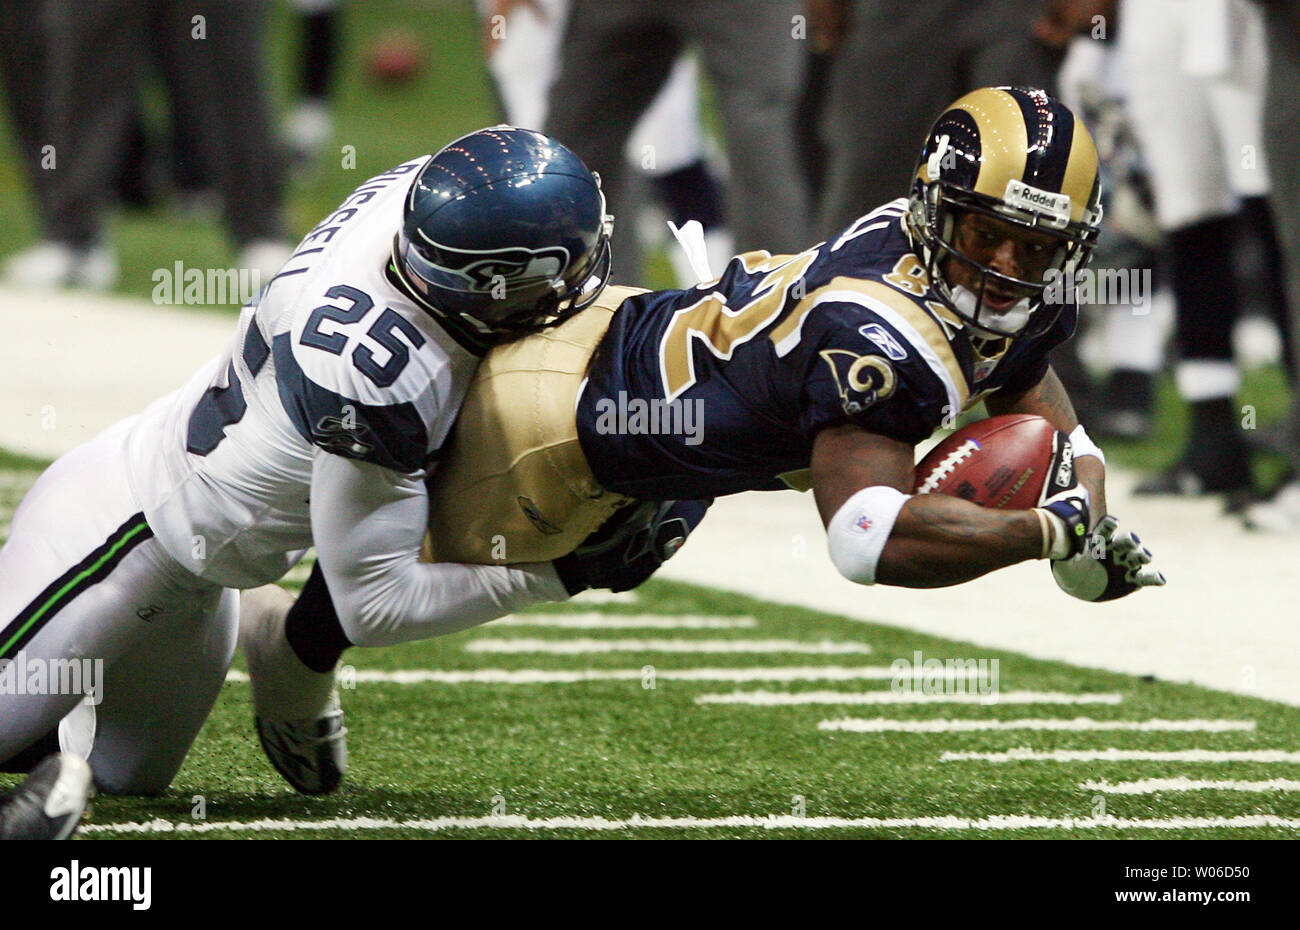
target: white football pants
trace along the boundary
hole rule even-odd
[[[238,592],[198,579],[169,557],[153,536],[128,485],[124,447],[128,419],[60,458],[37,481],[16,512],[8,541],[0,551],[0,663],[9,662],[0,673],[0,760],[9,759],[51,731],[84,700],[95,705],[95,733],[88,756],[98,788],[106,793],[157,794],[168,786],[216,700],[235,649],[238,624]],[[85,709],[74,728],[60,728],[62,748],[85,755]]]
[[[1132,125],[1147,163],[1160,228],[1170,230],[1237,212],[1237,197],[1263,196],[1270,188],[1262,147],[1262,107],[1267,58],[1261,12],[1246,0],[1124,0],[1119,40],[1128,83],[1127,105]]]

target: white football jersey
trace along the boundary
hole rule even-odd
[[[411,180],[428,160],[428,155],[368,180],[306,236],[286,265],[241,314],[234,336],[223,354],[196,373],[184,387],[152,404],[135,422],[127,446],[132,488],[156,537],[173,557],[197,575],[227,587],[250,587],[279,579],[313,543],[309,508],[313,447],[422,478],[437,457],[481,358],[456,340],[392,284],[386,271]]]

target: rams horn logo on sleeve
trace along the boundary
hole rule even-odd
[[[862,355],[850,351],[837,349],[821,350],[820,355],[830,368],[840,396],[844,412],[851,416],[862,412],[878,401],[889,397],[894,392],[897,380],[895,371],[887,360],[876,355]]]

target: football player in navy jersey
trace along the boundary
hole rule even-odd
[[[238,591],[280,579],[312,544],[337,609],[338,633],[352,643],[381,645],[475,625],[524,606],[569,596],[552,564],[432,565],[418,560],[426,529],[426,484],[486,347],[559,322],[594,302],[608,274],[610,224],[598,180],[569,150],[541,133],[502,126],[472,134],[366,181],[305,237],[288,262],[244,311],[226,349],[177,390],[61,458],[39,478],[18,510],[0,557],[0,690],[0,767],[33,774],[0,808],[0,838],[58,837],[76,826],[91,779],[106,793],[153,794],[166,789],[218,695],[234,652],[239,624]],[[315,759],[308,791],[329,790],[341,776],[347,758],[332,676],[301,667],[288,687],[272,673],[255,675],[258,734],[277,764],[292,767],[294,746],[309,743]],[[295,613],[287,610],[246,649],[252,664],[295,641]],[[14,688],[13,680],[81,666],[103,673],[75,688]]]
[[[1164,581],[1138,540],[1106,513],[1103,453],[1086,437],[1047,353],[1074,332],[1076,309],[1056,296],[1088,259],[1101,221],[1096,151],[1087,130],[1064,106],[1039,89],[985,88],[961,97],[939,117],[924,144],[911,194],[864,215],[837,237],[796,255],[744,254],[732,259],[720,277],[687,290],[654,292],[610,285],[590,308],[560,325],[494,349],[480,367],[430,485],[429,559],[462,563],[554,561],[568,590],[635,587],[673,553],[717,495],[784,488],[813,489],[836,567],[853,582],[929,587],[955,584],[1027,559],[1049,559],[1061,588],[1086,600],[1106,600]],[[985,509],[954,497],[912,494],[914,446],[982,399],[992,414],[1020,412],[1044,416],[1058,428],[1055,465],[1040,507],[1019,511]],[[342,647],[323,580],[314,572],[299,602],[320,627],[316,640]],[[320,672],[332,668],[340,652],[322,650],[312,658]]]
[[[493,353],[479,371],[440,469],[431,480],[431,544],[435,558],[487,562],[493,536],[504,534],[509,559],[564,554],[628,501],[704,500],[740,491],[811,487],[828,530],[831,558],[852,580],[924,587],[958,583],[1027,558],[1052,558],[1063,586],[1090,599],[1113,597],[1161,580],[1138,545],[1106,520],[1103,458],[1078,422],[1047,353],[1074,332],[1076,309],[1056,296],[1088,259],[1101,219],[1096,153],[1088,132],[1064,106],[1040,90],[987,87],[960,98],[936,120],[919,159],[912,194],[867,213],[835,238],[796,255],[743,254],[732,259],[721,277],[688,290],[650,293],[610,287],[594,307],[570,322]],[[1068,481],[1035,511],[984,510],[959,499],[910,496],[915,445],[982,399],[993,413],[1041,414],[1067,435],[1079,482]],[[1074,561],[1098,527],[1106,538],[1105,559]],[[573,342],[594,347],[569,359],[555,348]],[[547,477],[563,456],[565,480]],[[495,424],[504,435],[490,441],[486,423]]]

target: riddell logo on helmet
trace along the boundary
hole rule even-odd
[[[1034,212],[1046,214],[1059,222],[1069,222],[1072,203],[1070,195],[1042,190],[1011,178],[1007,184],[1003,199],[1007,204]]]

